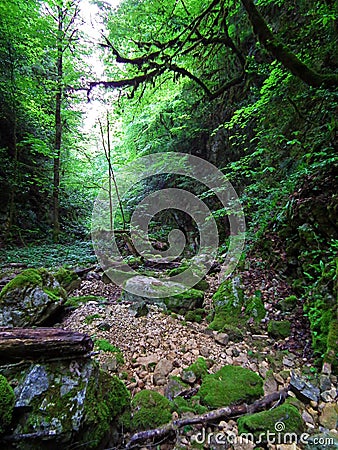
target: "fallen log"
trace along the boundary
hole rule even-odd
[[[56,357],[61,359],[64,357],[75,356],[83,356],[89,353],[93,348],[93,342],[89,336],[85,334],[54,328],[8,328],[0,327],[0,361],[11,361],[21,359],[51,359]]]
[[[249,405],[245,404],[239,405],[234,405],[217,409],[201,415],[175,420],[161,427],[155,429],[143,431],[134,434],[130,439],[126,446],[126,450],[138,445],[139,442],[146,441],[152,439],[159,439],[166,436],[172,432],[176,432],[178,429],[188,425],[203,424],[217,420],[223,419],[228,419],[241,416],[246,414],[250,414],[264,410],[268,408],[275,407],[283,403],[288,395],[289,387],[286,387],[285,389],[268,395],[260,399]]]

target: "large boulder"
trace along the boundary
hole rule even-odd
[[[193,310],[202,306],[204,297],[204,293],[202,291],[195,289],[190,289],[182,284],[171,281],[160,280],[153,277],[138,275],[125,281],[124,285],[124,289],[121,296],[123,300],[132,302],[145,303],[153,302],[165,305],[168,310],[178,313],[183,314],[190,310]]]
[[[75,444],[82,448],[95,449],[116,444],[115,440],[117,429],[117,417],[130,405],[130,396],[123,382],[116,377],[112,377],[98,368],[97,363],[89,358],[43,362],[28,362],[8,366],[0,366],[0,372],[4,373],[9,381],[14,386],[15,400],[11,432],[0,437],[0,441],[13,444],[11,448],[17,448],[21,450],[45,449],[51,450],[58,449],[61,445],[68,448]]]
[[[6,284],[0,293],[0,326],[19,327],[26,327],[43,324],[45,322],[61,308],[67,297],[66,292],[52,274],[45,269],[26,269]]]

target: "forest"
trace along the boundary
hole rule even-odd
[[[1,448],[16,449],[109,449],[272,449],[276,450],[338,448],[338,190],[338,0],[0,0],[0,441]],[[269,432],[278,433],[279,443],[269,441]]]

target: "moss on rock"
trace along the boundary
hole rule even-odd
[[[68,292],[70,292],[76,289],[80,286],[81,282],[81,280],[78,276],[74,271],[63,268],[59,268],[59,270],[55,273],[55,277],[62,287]]]
[[[214,374],[209,374],[204,377],[199,391],[199,395],[201,399],[201,403],[210,407],[211,408],[217,408],[234,404],[238,404],[251,401],[256,399],[263,395],[263,379],[254,372],[248,369],[238,366],[226,365]]]
[[[171,420],[172,402],[157,392],[150,390],[143,390],[135,395],[131,403],[131,418],[130,425],[132,430],[143,430],[157,427],[169,422]]]
[[[198,357],[196,361],[183,371],[190,371],[194,373],[197,379],[201,379],[206,375],[208,374],[208,368],[206,360],[202,357]]]
[[[299,412],[295,406],[287,404],[284,404],[271,410],[245,416],[238,419],[238,430],[240,435],[246,433],[252,433],[256,439],[257,438],[261,437],[263,441],[266,440],[267,433],[275,433],[278,431],[276,423],[280,427],[282,436],[286,433],[296,433],[297,435],[301,433],[303,429],[303,421]]]
[[[190,289],[172,297],[164,298],[164,304],[166,305],[167,309],[171,311],[176,313],[183,314],[190,310],[194,310],[197,308],[201,308],[203,304],[204,297],[204,293],[202,291],[195,289]]]
[[[285,320],[281,321],[271,320],[268,324],[268,334],[272,337],[276,339],[283,339],[291,335],[291,324],[289,321]]]
[[[43,275],[48,273],[46,269],[26,269],[6,284],[3,288],[0,293],[0,300],[4,298],[8,292],[13,290],[22,288],[27,285],[38,286],[43,286]]]
[[[82,437],[82,441],[86,443],[87,448],[97,448],[109,435],[111,425],[117,417],[130,407],[130,394],[125,385],[118,377],[112,376],[101,370],[98,379],[96,383],[92,382],[88,387],[88,391],[85,402],[86,428]]]
[[[328,335],[327,340],[327,349],[324,357],[324,361],[334,364],[335,371],[337,369],[338,353],[338,319],[333,319],[330,323]]]
[[[2,375],[0,375],[0,433],[3,433],[10,423],[11,423],[14,406],[15,400],[15,395],[13,390],[6,378]]]

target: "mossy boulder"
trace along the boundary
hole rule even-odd
[[[6,378],[2,375],[0,375],[0,434],[4,433],[4,432],[11,422],[14,408],[15,399],[15,395],[13,390]]]
[[[295,436],[301,434],[303,430],[303,421],[301,415],[295,406],[286,403],[271,410],[245,416],[238,419],[238,427],[239,435],[247,433],[252,433],[257,440],[260,436],[264,442],[266,441],[267,433],[276,433],[280,430],[281,435],[285,435],[287,433],[295,433]]]
[[[155,391],[149,390],[142,390],[133,397],[131,404],[131,413],[130,428],[134,431],[155,428],[169,422],[172,417],[172,404],[170,400]]]
[[[67,296],[66,292],[59,283],[54,276],[45,269],[27,269],[22,272],[5,285],[0,294],[0,326],[6,326],[25,327],[37,325],[41,325],[61,308],[65,301]]]
[[[338,362],[337,364],[338,358],[338,319],[333,319],[330,323],[329,330],[327,338],[327,348],[326,352],[324,356],[324,361],[333,364],[335,372],[338,368]]]
[[[201,308],[203,304],[204,297],[204,293],[202,291],[195,289],[190,289],[174,296],[168,297],[164,299],[164,303],[169,311],[184,315],[186,313],[189,311],[194,311]]]
[[[196,309],[188,311],[185,315],[185,319],[188,321],[194,322],[201,323],[205,314],[205,310],[202,308],[196,308]]]
[[[216,331],[223,331],[224,327],[228,325],[244,330],[250,326],[252,328],[260,328],[260,322],[265,317],[266,313],[262,300],[260,291],[256,291],[254,297],[246,298],[244,294],[239,277],[235,277],[235,278],[223,281],[213,297],[214,315],[213,320],[208,327]]]
[[[55,274],[55,278],[59,283],[68,293],[78,289],[81,283],[81,280],[75,272],[71,270],[63,268],[60,268]]]
[[[279,339],[283,339],[291,335],[291,324],[289,321],[285,320],[280,321],[272,320],[268,323],[268,333],[272,338]]]
[[[26,363],[13,368],[7,376],[8,380],[17,385],[14,390],[15,396],[15,424],[11,434],[15,436],[25,435],[29,436],[20,444],[20,450],[31,450],[37,448],[44,450],[57,449],[61,444],[67,447],[77,445],[90,449],[96,449],[110,443],[110,437],[116,432],[117,419],[130,405],[130,395],[124,384],[120,379],[100,370],[96,362],[88,358],[82,359],[35,363]],[[32,437],[36,434],[44,434],[44,439],[38,442]]]
[[[206,375],[208,374],[208,367],[207,362],[203,357],[199,357],[195,362],[188,367],[189,368],[184,369],[184,372],[193,372],[193,373],[196,377],[196,379],[201,379]]]
[[[209,374],[204,377],[198,394],[200,397],[202,404],[212,408],[217,408],[234,404],[238,404],[250,402],[258,398],[264,394],[263,389],[263,379],[256,373],[248,369],[238,366],[226,365],[214,374]]]
[[[123,285],[124,289],[121,295],[121,299],[129,302],[146,303],[158,303],[163,305],[170,311],[184,315],[187,311],[202,307],[204,296],[204,292],[194,289],[190,289],[182,284],[170,281],[162,281],[156,278],[138,275],[125,281]]]

